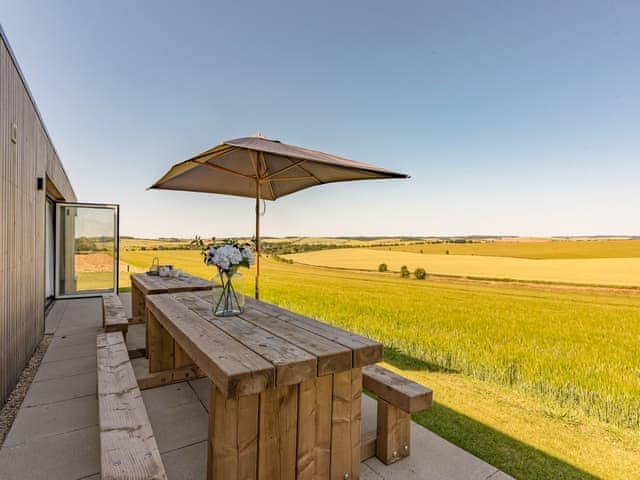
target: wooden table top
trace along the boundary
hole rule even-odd
[[[204,290],[208,290],[212,288],[212,283],[197,277],[188,274],[182,273],[180,277],[175,278],[171,277],[162,277],[143,273],[131,274],[131,279],[142,292],[146,294],[173,293],[178,292]]]
[[[211,380],[227,398],[257,393],[273,387],[297,384],[320,376],[332,374],[379,362],[383,357],[383,345],[364,337],[254,299],[246,298],[245,312],[235,317],[216,317],[212,312],[212,296],[210,292],[188,292],[156,295],[146,297],[147,307],[185,352]]]

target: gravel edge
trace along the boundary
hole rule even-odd
[[[44,356],[50,344],[53,339],[53,335],[44,335],[44,336],[18,378],[18,382],[9,396],[7,401],[0,411],[0,448],[1,448],[9,432],[29,388],[38,370]]]

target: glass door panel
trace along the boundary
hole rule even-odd
[[[56,246],[56,298],[84,296],[89,296],[104,293],[117,292],[118,278],[119,237],[118,230],[118,205],[66,203],[57,203],[56,208],[57,239]]]

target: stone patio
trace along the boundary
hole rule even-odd
[[[100,470],[95,336],[101,329],[101,306],[99,298],[58,301],[46,317],[46,333],[55,336],[0,452],[0,479],[5,480],[53,480],[100,479]],[[168,476],[173,480],[196,480],[205,478],[206,471],[208,379],[200,379],[142,391],[146,407]],[[412,424],[412,456],[387,467],[374,457],[362,464],[361,479],[366,480],[501,480],[512,478],[492,466],[416,424]],[[363,397],[363,431],[375,430],[376,419],[375,402],[367,397]],[[130,349],[144,347],[144,325],[132,325],[126,341]],[[133,359],[134,369],[144,368],[145,359]],[[129,294],[122,294],[123,304],[130,306]]]

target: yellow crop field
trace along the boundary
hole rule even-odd
[[[498,256],[537,259],[571,259],[594,258],[617,258],[640,257],[640,239],[600,239],[562,240],[540,239],[526,241],[518,240],[510,241],[500,240],[469,243],[442,243],[420,244],[407,244],[384,247],[379,247],[388,250],[394,250],[414,253],[435,254],[468,255]]]
[[[120,240],[120,249],[125,250],[132,249],[161,247],[166,248],[181,248],[189,244],[190,240],[188,239],[178,239],[174,240],[158,239],[123,238],[122,238]]]
[[[629,286],[640,286],[640,258],[604,258],[536,260],[523,258],[464,255],[449,255],[425,254],[379,249],[359,248],[357,249],[337,249],[309,252],[284,256],[301,264],[349,269],[375,271],[381,263],[386,263],[391,271],[399,271],[402,265],[406,265],[410,271],[420,267],[432,274],[479,278],[510,279],[525,281],[548,282],[596,285]]]

